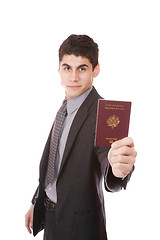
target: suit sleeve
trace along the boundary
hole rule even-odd
[[[39,191],[39,186],[38,186],[32,198],[32,201],[31,201],[34,206],[36,202],[37,197],[38,199]]]
[[[109,147],[96,147],[96,153],[101,166],[101,171],[104,177],[104,180],[105,190],[109,192],[117,192],[124,188],[125,190],[127,185],[127,184],[129,181],[131,176],[134,169],[134,166],[132,170],[124,179],[115,177],[112,172],[112,169],[109,163],[108,158],[108,153],[110,149]]]
[[[53,126],[52,127],[49,134],[47,141],[45,145],[45,148],[44,148],[40,163],[40,169],[41,167],[43,172],[44,171],[45,173],[44,169],[47,169],[46,156],[48,156],[50,143],[51,134]],[[34,206],[37,198],[38,198],[39,194],[40,185],[39,184],[32,198],[32,201],[31,201]],[[44,179],[45,179],[45,174],[42,174]],[[39,183],[40,181],[40,175],[39,177]],[[41,166],[42,164],[42,168]],[[48,160],[48,157],[47,158]]]
[[[124,179],[115,177],[112,172],[112,169],[109,163],[108,164],[108,165],[106,169],[106,172],[104,176],[104,182],[106,191],[113,192],[117,192],[121,190],[121,189],[125,189],[126,191],[127,184],[129,181],[133,171],[134,171],[134,166],[132,170]]]

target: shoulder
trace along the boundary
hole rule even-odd
[[[98,105],[98,101],[99,99],[103,99],[99,94],[93,85],[92,90],[89,94],[85,100],[83,104],[84,108],[88,109],[92,106],[94,105],[96,106]]]

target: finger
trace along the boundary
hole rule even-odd
[[[32,233],[31,229],[28,225],[27,229],[30,234]]]
[[[131,156],[127,156],[117,155],[119,156],[114,156],[112,157],[110,162],[112,166],[115,164],[125,164],[134,165],[135,161],[135,157]]]
[[[33,228],[33,225],[31,219],[28,217],[26,217],[25,220],[25,225],[27,229],[30,234],[32,233],[31,228]]]
[[[115,163],[112,167],[113,174],[117,177],[122,178],[126,177],[132,169],[133,166],[128,164],[124,164],[120,163],[122,164],[118,163]]]
[[[28,223],[26,226],[26,227],[29,233],[31,234],[32,232],[30,227]]]
[[[127,156],[136,156],[136,151],[134,150],[135,149],[127,146],[122,146],[124,147],[119,147],[121,148],[115,149],[113,148],[112,152],[112,156],[122,155]]]
[[[27,230],[31,235],[32,232],[29,226],[30,225],[26,225]]]
[[[112,148],[116,149],[124,146],[133,147],[134,147],[134,143],[132,138],[128,137],[127,137],[125,138],[124,138],[120,140],[114,142],[111,146]]]
[[[33,229],[33,221],[31,221],[29,225],[29,227]]]

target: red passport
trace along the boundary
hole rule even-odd
[[[129,125],[130,117],[131,106],[131,102],[113,101],[106,100],[100,99],[98,103],[97,116],[96,134],[95,139],[95,146],[105,146],[110,147],[113,142],[121,139],[128,136]]]

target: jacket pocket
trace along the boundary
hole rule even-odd
[[[77,240],[107,240],[106,232],[105,227],[101,206],[95,209],[77,211],[74,213],[76,229],[77,231]]]

